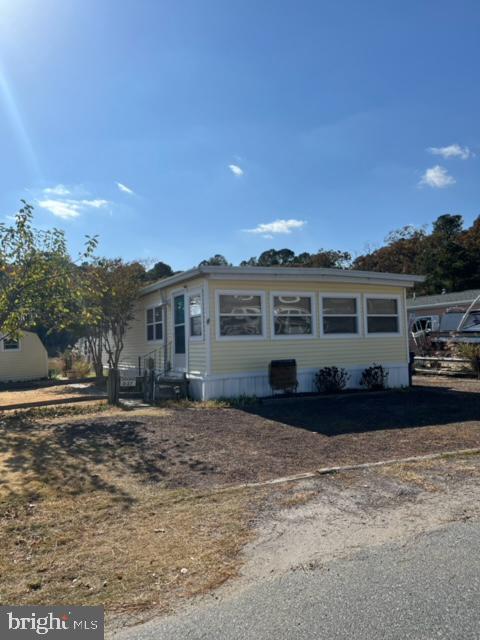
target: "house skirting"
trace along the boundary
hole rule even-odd
[[[269,383],[268,372],[259,372],[254,372],[205,376],[191,374],[187,374],[189,381],[189,391],[192,398],[199,400],[205,400],[222,398],[232,398],[244,395],[262,397],[271,395],[272,391]],[[388,387],[395,388],[408,386],[409,380],[408,363],[381,363],[388,372]],[[298,369],[297,376],[299,384],[298,392],[315,392],[314,377],[319,368],[310,369]],[[345,367],[350,377],[346,388],[359,388],[361,375],[365,368],[370,367],[371,363],[359,366]]]

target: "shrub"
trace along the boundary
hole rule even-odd
[[[73,361],[71,371],[75,378],[82,378],[87,377],[90,373],[91,367],[89,362],[82,358],[78,358]]]
[[[71,349],[67,349],[59,355],[57,359],[61,369],[62,375],[66,377],[68,372],[72,369],[74,357]]]
[[[365,387],[369,390],[382,390],[386,388],[388,383],[388,371],[386,371],[382,365],[373,364],[372,366],[365,369],[362,373],[360,381],[360,385]]]
[[[467,343],[463,343],[458,345],[457,352],[459,356],[468,360],[475,375],[480,379],[480,344]]]
[[[324,367],[315,374],[314,382],[316,387],[319,392],[328,393],[334,393],[341,392],[345,387],[350,377],[346,370],[344,368],[330,367]]]

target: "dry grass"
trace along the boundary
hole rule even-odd
[[[74,415],[63,425],[59,415],[52,421],[17,415],[1,421],[0,432],[0,603],[39,604],[53,603],[102,604],[110,611],[169,610],[177,599],[203,592],[218,585],[236,573],[239,565],[239,551],[253,533],[250,525],[263,494],[246,490],[223,493],[188,489],[167,489],[146,450],[146,446],[129,422],[118,420],[118,429],[99,423],[89,432],[80,416]],[[125,419],[125,413],[115,409],[111,413]]]
[[[422,460],[410,463],[400,463],[376,468],[376,472],[381,476],[390,478],[406,484],[410,484],[429,492],[442,491],[452,478],[456,479],[480,476],[480,454],[464,454],[448,455],[441,458],[430,460]]]
[[[427,476],[429,475],[425,473],[429,466],[420,463],[411,463],[390,465],[383,467],[379,467],[377,471],[379,475],[393,479],[408,485],[413,485],[427,492],[436,492],[440,490],[440,487]]]
[[[293,508],[307,504],[311,500],[318,496],[318,490],[300,490],[302,491],[292,490],[287,488],[288,493],[278,500],[278,506],[285,508]]]
[[[0,392],[0,405],[3,407],[14,406],[26,403],[36,402],[57,401],[89,395],[97,395],[103,393],[104,389],[103,390],[96,387],[95,382],[81,383],[73,385],[66,385],[40,386],[30,389],[4,390]]]
[[[218,585],[236,573],[238,566],[238,552],[250,536],[249,522],[253,512],[248,491],[232,492],[222,495],[202,494],[189,491],[159,491],[156,487],[138,488],[134,494],[135,501],[129,508],[109,495],[99,492],[80,497],[56,495],[32,503],[24,500],[6,501],[0,504],[0,518],[3,542],[0,551],[0,601],[18,604],[44,604],[49,603],[104,604],[108,610],[131,610],[152,607],[167,611],[176,599],[205,591]]]

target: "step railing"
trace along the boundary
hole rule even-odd
[[[158,374],[165,375],[171,368],[171,347],[172,343],[169,342],[164,345],[149,352],[143,355],[138,357],[138,375],[142,377],[145,371],[153,370]]]

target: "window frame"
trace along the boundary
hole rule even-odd
[[[317,313],[316,298],[315,292],[309,291],[288,291],[283,290],[279,291],[270,291],[270,307],[269,311],[270,315],[270,324],[271,340],[309,340],[317,338],[318,317]],[[295,296],[309,298],[311,302],[311,320],[312,334],[303,334],[279,335],[275,334],[275,330],[274,297],[278,297],[280,296],[291,297]]]
[[[188,321],[188,339],[194,342],[203,342],[205,338],[205,323],[204,300],[203,289],[193,289],[188,291],[186,297],[187,297]],[[201,320],[201,336],[196,336],[191,334],[191,325],[190,306],[190,298],[194,296],[200,296],[201,310],[200,316]]]
[[[156,303],[145,307],[145,339],[148,345],[153,343],[160,344],[165,342],[165,303],[159,303],[161,304]],[[155,338],[155,337],[151,340],[148,339],[148,326],[154,326],[154,337],[155,335],[155,327],[158,322],[155,322],[155,311],[156,307],[161,309],[162,319],[161,323],[162,325],[162,338],[160,339]],[[153,316],[154,320],[153,323],[148,323],[147,319],[149,310],[153,310]]]
[[[5,339],[9,340],[9,338],[2,337],[1,340],[1,348],[2,352],[7,353],[18,353],[22,351],[22,349],[21,338],[19,337],[16,341],[18,345],[16,349],[5,349],[5,345],[4,343]]]
[[[364,293],[364,317],[365,337],[369,338],[402,337],[403,335],[403,327],[404,321],[403,316],[404,312],[404,308],[402,304],[402,297],[397,294],[372,294]],[[368,316],[377,317],[398,317],[398,332],[368,332]],[[368,299],[378,299],[397,300],[397,314],[368,314]]]
[[[363,337],[362,300],[362,295],[358,293],[348,292],[337,293],[339,292],[320,291],[319,296],[319,311],[320,335],[322,339],[357,339]],[[356,299],[356,307],[357,331],[353,333],[325,333],[323,324],[324,312],[323,298],[328,298],[351,299]],[[353,314],[333,314],[329,317],[353,317]]]
[[[217,341],[238,341],[253,340],[255,341],[267,339],[267,326],[266,303],[265,290],[254,290],[250,289],[246,290],[231,290],[217,289],[215,292],[215,302],[216,306],[215,311],[215,335]],[[221,335],[220,330],[220,319],[222,314],[220,312],[220,297],[223,295],[231,295],[235,296],[242,295],[246,295],[259,296],[261,304],[261,314],[258,314],[262,322],[262,333],[259,335],[240,335],[236,336],[232,335],[226,336]]]

